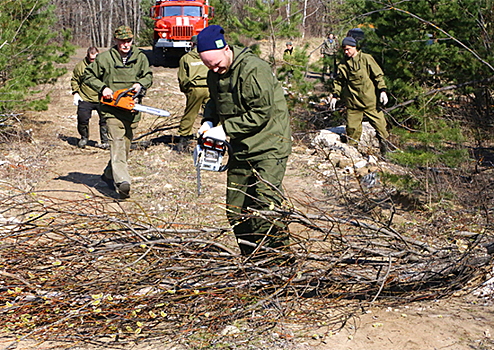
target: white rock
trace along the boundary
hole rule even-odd
[[[228,325],[221,331],[221,335],[225,336],[227,335],[231,335],[240,333],[240,331],[238,327],[232,325]]]
[[[493,277],[483,283],[478,289],[473,292],[474,295],[478,297],[490,297],[494,296],[494,277]]]
[[[366,160],[362,160],[360,161],[359,161],[354,164],[354,168],[357,169],[365,167],[367,165],[367,161]]]
[[[376,165],[378,160],[377,157],[373,156],[374,155],[369,155],[368,159],[368,163],[372,165]]]

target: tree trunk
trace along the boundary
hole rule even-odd
[[[138,16],[140,8],[139,4],[139,0],[132,0],[133,4],[133,28],[134,36],[137,37],[138,33],[137,26],[138,28]]]
[[[127,0],[122,0],[123,16],[124,21],[124,25],[129,26],[128,17]]]
[[[291,5],[290,1],[292,0],[287,0],[287,2],[286,11],[288,24],[290,24],[291,10],[290,5]]]
[[[138,0],[136,0],[136,9],[137,7],[136,14],[137,12],[136,21],[137,21],[136,26],[136,31],[135,35],[138,36],[139,32],[140,34],[141,22],[141,17],[142,13],[141,12],[141,8]]]
[[[89,22],[89,26],[91,41],[91,45],[100,46],[97,41],[96,30],[95,26],[96,20],[95,7],[92,5],[95,3],[90,0],[86,0],[86,2],[88,6],[89,18],[91,19],[87,22]]]
[[[302,39],[305,38],[306,26],[307,8],[307,0],[304,1],[303,19],[302,27],[303,27],[302,35]]]
[[[109,0],[110,13],[108,21],[108,32],[107,43],[107,47],[111,47],[112,41],[112,27],[113,9],[113,0]]]
[[[104,36],[105,30],[105,26],[103,12],[103,0],[99,0],[99,4],[98,21],[99,25],[100,23],[99,30],[99,41],[101,46],[104,46],[105,38],[105,34]]]

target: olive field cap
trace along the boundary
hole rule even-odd
[[[197,35],[195,35],[191,37],[191,42],[195,44],[197,44]]]
[[[197,51],[200,53],[206,51],[223,49],[227,45],[224,38],[224,31],[222,27],[218,25],[210,25],[204,29],[198,34],[197,39]]]
[[[350,46],[355,47],[357,46],[356,41],[353,37],[345,37],[342,42],[342,47],[346,46]]]
[[[123,26],[119,26],[115,31],[114,36],[115,39],[125,40],[126,39],[131,39],[133,38],[133,34],[131,28],[127,26],[121,25]]]

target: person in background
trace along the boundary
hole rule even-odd
[[[286,49],[284,51],[284,55],[292,55],[293,50],[293,46],[291,41],[287,41],[289,42],[286,42]]]
[[[105,120],[102,118],[99,103],[98,92],[94,90],[84,83],[84,71],[87,66],[94,61],[99,52],[96,47],[89,47],[87,50],[86,57],[75,66],[73,72],[71,80],[71,85],[73,97],[73,103],[77,108],[77,129],[81,137],[78,143],[78,148],[85,148],[89,139],[89,122],[93,110],[97,111],[99,117],[100,139],[99,147],[105,149],[109,149],[108,138],[108,129]]]
[[[207,80],[208,69],[201,60],[196,48],[197,42],[197,36],[194,35],[191,39],[192,49],[180,59],[179,63],[178,78],[180,91],[184,93],[186,97],[186,106],[180,124],[178,132],[180,136],[180,142],[182,145],[192,139],[193,135],[192,131],[194,122],[199,114],[201,107],[203,108],[209,99],[209,90],[207,86]]]
[[[338,66],[338,72],[334,84],[334,88],[332,96],[330,100],[330,109],[335,110],[337,100],[340,96],[347,108],[347,116],[346,137],[349,144],[356,146],[360,140],[362,132],[362,122],[364,115],[368,118],[372,126],[376,131],[381,153],[384,155],[387,150],[387,138],[389,134],[386,129],[386,122],[383,112],[377,110],[377,100],[384,106],[388,101],[383,71],[371,55],[363,53],[357,50],[356,40],[352,37],[345,37],[342,42],[342,48],[344,52],[344,59]]]
[[[339,44],[338,39],[334,37],[333,33],[328,33],[327,37],[324,41],[321,47],[320,52],[323,59],[322,80],[323,81],[325,80],[325,76],[329,68],[329,74],[330,78],[334,78],[336,71],[337,64],[336,63],[336,58],[339,48]]]
[[[282,205],[282,184],[292,143],[288,109],[280,83],[273,74],[268,63],[259,58],[248,48],[230,46],[225,42],[223,29],[217,25],[210,25],[198,35],[197,49],[202,60],[209,69],[207,80],[211,97],[206,106],[199,134],[224,140],[229,135],[232,149],[227,176],[227,216],[237,238],[241,253],[246,256],[259,257],[266,254],[266,247],[289,251],[289,237],[286,225],[278,220],[273,221],[250,215],[250,208],[262,210],[271,210]],[[285,254],[277,263],[282,264],[290,261]]]
[[[283,57],[284,63],[282,67],[286,74],[285,80],[285,84],[288,84],[289,80],[293,77],[293,71],[294,73],[292,66],[290,65],[291,61],[290,56],[292,55],[293,51],[293,46],[291,41],[287,41],[289,42],[286,42],[286,49],[284,50]]]
[[[94,62],[85,69],[84,82],[99,93],[103,98],[111,100],[114,92],[121,89],[132,89],[138,95],[142,95],[152,84],[152,74],[148,60],[142,51],[133,45],[133,32],[128,26],[119,26],[114,33],[116,45],[109,50],[98,55]],[[134,131],[137,127],[140,119],[140,113],[125,110],[102,103],[101,108],[102,114],[108,124],[110,151],[110,159],[101,178],[112,189],[117,189],[121,199],[130,198],[131,179],[128,170],[127,162]]]

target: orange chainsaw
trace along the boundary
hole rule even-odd
[[[101,103],[111,106],[129,111],[139,112],[143,112],[164,117],[168,117],[171,115],[168,111],[156,108],[145,106],[135,103],[135,99],[140,96],[135,92],[133,88],[125,89],[118,90],[113,93],[112,99],[106,99],[103,97],[101,97]]]

